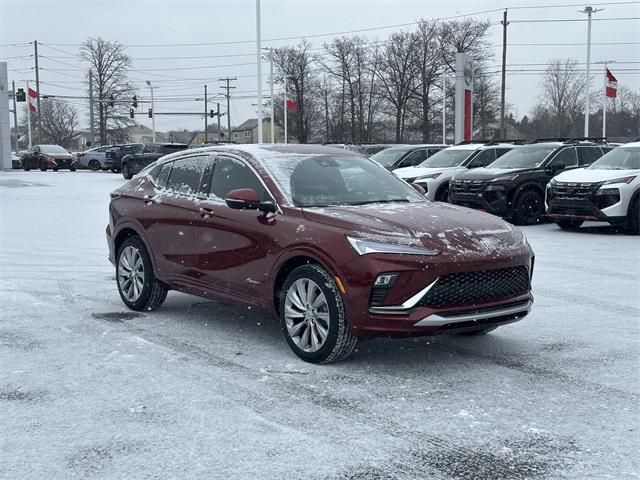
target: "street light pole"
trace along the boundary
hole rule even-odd
[[[256,0],[256,51],[257,73],[257,83],[258,105],[258,143],[263,144],[263,116],[262,83],[262,72],[261,65],[262,61],[261,42],[260,7],[260,0]]]
[[[146,82],[150,89],[151,106],[152,116],[151,114],[152,120],[152,142],[156,142],[155,118],[154,97],[153,92],[153,88],[154,88],[150,81],[147,80]]]
[[[587,13],[587,49],[586,70],[585,103],[584,137],[589,137],[590,97],[590,74],[591,52],[591,34],[592,14],[602,10],[603,9],[594,9],[590,6],[586,6],[584,10],[578,13]]]

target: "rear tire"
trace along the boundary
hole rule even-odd
[[[298,357],[310,363],[329,363],[339,361],[349,356],[356,347],[358,339],[350,330],[347,320],[342,297],[332,276],[320,266],[311,264],[298,267],[288,276],[282,288],[280,298],[280,313],[282,330],[289,346]]]
[[[91,160],[88,166],[91,171],[96,171],[100,170],[101,166],[99,162],[96,160]]]
[[[640,195],[638,195],[629,207],[627,225],[626,229],[628,234],[633,235],[640,235]]]
[[[122,174],[124,178],[128,180],[132,178],[133,176],[133,174],[131,173],[129,165],[127,163],[123,163],[121,169],[122,167]]]
[[[558,218],[553,221],[562,229],[569,231],[574,231],[578,229],[584,222],[583,220],[579,219],[564,219]]]
[[[448,202],[449,194],[449,187],[448,185],[440,188],[436,193],[435,197],[435,201],[446,202]]]
[[[138,236],[133,236],[126,239],[120,247],[116,259],[116,280],[120,297],[127,307],[136,311],[151,311],[160,307],[167,297],[167,289],[156,279],[148,251],[143,241]]]
[[[523,192],[519,193],[514,204],[513,220],[516,225],[532,225],[540,222],[544,211],[542,198],[535,190],[524,190]]]

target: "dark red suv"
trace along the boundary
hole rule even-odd
[[[153,310],[163,303],[170,288],[202,296],[220,296],[278,314],[288,343],[298,356],[309,362],[332,362],[348,356],[354,349],[359,336],[383,335],[407,336],[446,333],[483,333],[527,315],[533,302],[530,286],[534,255],[522,233],[497,217],[462,207],[430,202],[413,188],[371,160],[339,148],[304,145],[218,146],[186,151],[163,157],[111,195],[110,220],[106,233],[121,299],[133,310]]]

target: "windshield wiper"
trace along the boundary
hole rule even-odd
[[[405,198],[399,198],[401,199],[379,200],[373,200],[357,202],[349,203],[344,204],[347,205],[352,206],[378,203],[388,203],[399,202],[408,203],[411,201]]]

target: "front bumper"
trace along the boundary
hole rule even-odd
[[[571,184],[569,188],[565,184],[549,185],[546,193],[547,215],[552,219],[577,219],[585,221],[595,221],[606,222],[614,225],[622,224],[627,221],[624,203],[626,191],[617,189],[619,194],[614,198],[596,193],[600,190],[600,184]]]
[[[381,336],[421,336],[434,335],[455,331],[475,330],[516,321],[528,315],[534,298],[529,290],[510,296],[492,299],[488,301],[463,301],[443,306],[426,306],[421,300],[428,288],[443,276],[454,273],[460,273],[526,266],[530,276],[533,265],[531,252],[523,249],[522,253],[507,258],[452,262],[449,258],[430,257],[421,268],[416,269],[416,260],[409,261],[401,256],[365,255],[342,266],[342,279],[346,286],[345,307],[352,330],[356,335]],[[380,306],[371,306],[373,283],[376,277],[384,272],[399,272],[396,281]]]
[[[504,218],[511,218],[512,214],[512,205],[508,196],[506,187],[501,191],[496,190],[490,191],[485,189],[486,185],[484,183],[452,182],[450,185],[450,202],[454,204],[483,211]]]

